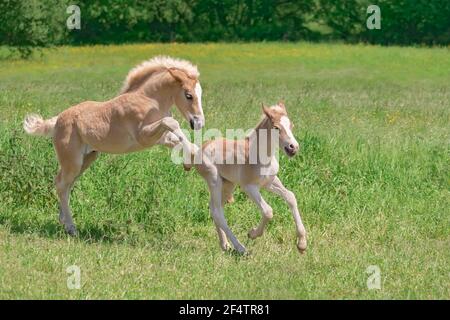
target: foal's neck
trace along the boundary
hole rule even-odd
[[[276,144],[273,144],[272,137],[272,128],[270,120],[265,116],[260,122],[248,137],[247,137],[249,145],[249,152],[255,152],[258,157],[258,163],[261,163],[262,157],[266,157],[270,159],[275,155],[275,151]]]
[[[147,97],[157,101],[158,105],[160,111],[164,113],[168,113],[170,108],[174,103],[174,97],[173,93],[174,89],[173,83],[169,79],[166,72],[162,72],[152,76],[147,80],[139,91]]]

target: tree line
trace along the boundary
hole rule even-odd
[[[103,44],[141,42],[203,42],[226,41],[326,41],[335,40],[349,42],[363,42],[386,45],[450,45],[450,1],[446,0],[125,0],[121,1],[105,0],[93,1],[81,0],[3,0],[0,3],[0,44],[19,51],[24,56],[30,54],[33,48],[64,44]],[[368,18],[367,7],[372,4],[378,5],[381,13],[381,29],[367,29],[366,22]],[[76,4],[80,9],[80,29],[69,29],[66,22],[71,13],[66,11],[68,6]]]

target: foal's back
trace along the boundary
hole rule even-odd
[[[110,100],[103,102],[87,101],[71,107],[62,112],[58,117],[55,128],[55,137],[63,137],[70,134],[75,129],[82,142],[90,146],[95,150],[111,153],[121,153],[139,150],[143,148],[136,141],[137,130],[147,123],[151,123],[163,117],[156,108],[152,105],[152,100],[142,94],[130,93],[121,95]],[[154,112],[150,112],[153,108]]]
[[[210,178],[214,175],[218,175],[223,179],[232,183],[241,185],[252,184],[260,184],[259,166],[256,164],[250,164],[249,153],[249,142],[248,138],[237,140],[221,138],[216,139],[206,141],[202,146],[202,158],[200,164],[195,164],[197,171],[206,179]],[[190,166],[185,166],[185,170],[190,170]]]

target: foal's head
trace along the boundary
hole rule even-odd
[[[263,111],[269,120],[272,129],[278,130],[279,134],[279,145],[289,157],[293,156],[297,153],[299,149],[299,145],[294,136],[292,132],[293,125],[288,117],[287,113],[286,108],[283,102],[279,102],[278,104],[273,106],[269,107],[263,105]]]
[[[190,77],[182,70],[175,68],[169,68],[168,70],[174,79],[177,90],[175,94],[175,104],[186,119],[190,123],[191,129],[200,129],[204,126],[205,122],[202,106],[202,89],[198,80]]]

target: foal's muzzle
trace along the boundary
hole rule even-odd
[[[299,149],[299,145],[297,144],[290,144],[284,148],[287,155],[290,157],[294,156],[298,151]]]
[[[201,116],[192,116],[190,120],[190,126],[192,130],[197,130],[201,129],[204,125],[204,118]]]

